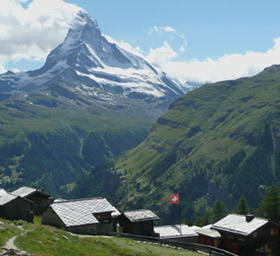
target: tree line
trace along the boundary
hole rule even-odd
[[[256,216],[268,219],[276,223],[280,223],[280,188],[275,186],[270,186],[267,190],[264,195],[263,199],[259,204],[257,208],[250,208],[246,199],[243,195],[236,206],[236,208],[232,211],[227,211],[225,204],[221,201],[216,201],[212,206],[207,208],[204,216],[198,217],[195,222],[195,225],[200,226],[204,226],[208,224],[213,223],[212,224],[218,221],[224,217],[229,213],[234,213],[244,215],[251,213]]]

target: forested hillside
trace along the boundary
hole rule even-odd
[[[113,194],[113,198],[121,205],[127,207],[149,207],[171,218],[174,214],[166,202],[169,194],[175,192],[180,192],[184,216],[193,216],[217,200],[223,201],[229,209],[234,208],[242,194],[246,197],[251,207],[256,207],[268,185],[279,184],[280,176],[279,148],[280,138],[280,66],[272,66],[254,77],[216,83],[206,85],[189,93],[172,104],[168,112],[159,119],[144,142],[115,161],[114,167],[109,171],[120,178],[122,182],[117,192]],[[96,193],[93,186],[91,192]],[[102,191],[102,188],[98,187],[98,191]],[[91,193],[88,188],[87,193]]]

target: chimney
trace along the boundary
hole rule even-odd
[[[250,214],[250,213],[246,215],[246,222],[250,222],[255,218],[254,214]]]

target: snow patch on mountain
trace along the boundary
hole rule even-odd
[[[77,18],[63,42],[49,54],[43,67],[34,71],[24,72],[16,74],[12,73],[0,76],[0,88],[5,87],[10,93],[19,90],[26,92],[43,90],[48,91],[48,87],[57,85],[65,87],[72,92],[91,97],[98,97],[104,99],[110,99],[110,103],[114,101],[114,94],[126,97],[140,98],[151,97],[166,100],[170,102],[184,93],[184,89],[180,83],[172,81],[159,68],[152,65],[143,58],[128,51],[120,47],[117,43],[110,41],[102,34],[96,21],[89,16],[84,10],[78,13]]]

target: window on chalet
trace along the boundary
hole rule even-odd
[[[270,231],[270,235],[273,236],[278,236],[279,232],[279,229],[277,228],[271,228]]]
[[[99,214],[94,214],[94,215],[99,222],[102,223],[111,223],[111,213],[97,213]]]

